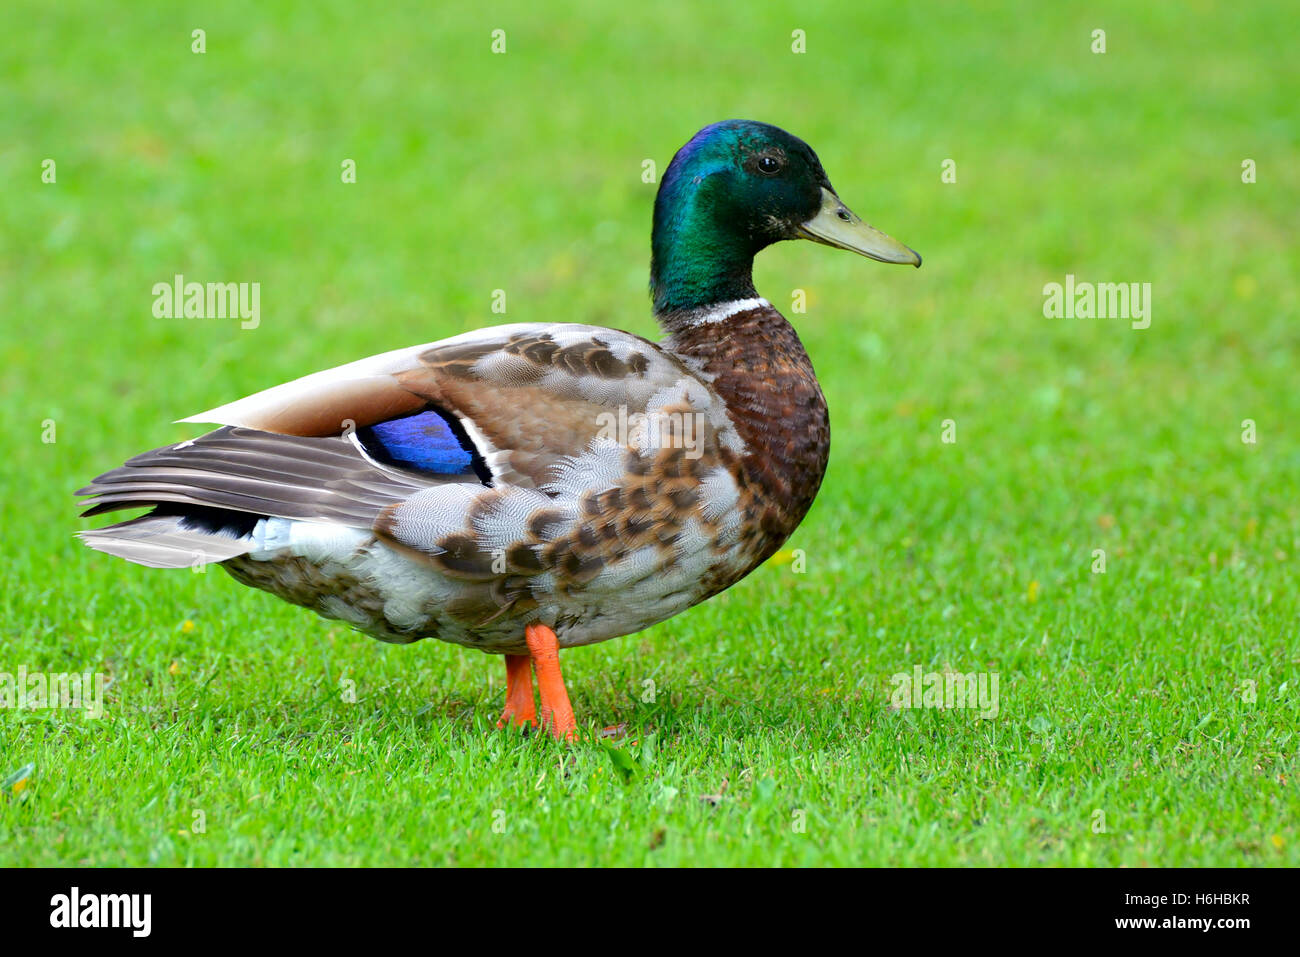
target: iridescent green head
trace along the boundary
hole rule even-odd
[[[845,249],[885,262],[921,265],[918,254],[863,222],[840,202],[816,154],[805,142],[774,126],[754,121],[728,120],[705,127],[677,152],[662,178],[655,204],[652,243],[651,286],[656,314],[661,315],[756,296],[752,281],[752,258],[763,248],[779,240],[804,238]]]

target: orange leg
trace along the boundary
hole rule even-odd
[[[515,726],[536,726],[536,716],[532,684],[531,661],[529,655],[506,655],[507,684],[506,703],[505,708],[497,724],[497,728],[503,728],[508,722]]]
[[[550,628],[538,622],[527,626],[525,635],[538,681],[541,703],[541,722],[556,739],[574,740],[576,734],[576,721],[563,680],[559,664],[557,636]]]

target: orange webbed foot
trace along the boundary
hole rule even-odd
[[[535,623],[527,626],[525,635],[537,676],[541,701],[541,722],[557,740],[573,741],[576,736],[576,720],[561,673],[558,655],[558,640],[554,631],[545,625]]]
[[[507,683],[506,704],[503,712],[497,723],[497,729],[503,728],[508,724],[518,727],[537,725],[532,683],[531,660],[530,655],[506,655]]]

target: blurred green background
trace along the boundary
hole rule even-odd
[[[1296,811],[1300,420],[1296,218],[1300,203],[1294,10],[1290,3],[896,4],[397,4],[39,4],[19,0],[0,44],[0,433],[3,442],[0,670],[102,671],[114,679],[102,722],[61,711],[0,711],[0,778],[33,764],[0,794],[0,863],[1220,864],[1300,864]],[[134,453],[196,434],[170,421],[319,368],[498,322],[579,320],[656,336],[646,291],[653,185],[641,179],[704,124],[733,116],[771,121],[810,142],[851,208],[926,257],[921,271],[885,267],[806,243],[782,244],[759,257],[755,283],[800,329],[832,407],[833,462],[817,504],[788,547],[806,553],[804,573],[783,556],[716,600],[640,635],[565,655],[580,722],[628,725],[625,737],[567,750],[491,730],[502,701],[500,661],[433,642],[391,649],[213,574],[156,573],[82,549],[71,490]],[[916,666],[1000,674],[1001,715],[989,722],[964,712],[890,710],[889,676]],[[153,318],[151,287],[179,273],[198,281],[260,282],[262,322]],[[1153,323],[1043,317],[1043,286],[1066,277],[1153,284]],[[507,315],[491,312],[494,289],[507,291]],[[339,181],[343,160],[356,160],[356,184]]]

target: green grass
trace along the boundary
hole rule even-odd
[[[198,17],[166,4],[119,7],[20,2],[0,51],[0,433],[3,437],[0,671],[100,671],[112,678],[102,721],[61,710],[0,711],[0,779],[28,763],[35,771],[0,797],[0,864],[813,864],[1298,865],[1297,793],[1300,348],[1295,217],[1300,204],[1296,61],[1287,3],[965,7],[958,4],[749,5],[719,12],[669,4],[574,4],[567,16],[523,4],[355,13],[351,4],[242,4]],[[640,181],[643,159],[665,163],[698,126],[730,115],[767,119],[810,141],[849,206],[925,255],[921,271],[887,267],[801,242],[760,256],[757,287],[788,313],[794,289],[809,295],[799,326],[833,409],[833,462],[817,504],[788,547],[805,551],[806,571],[770,564],[718,599],[642,634],[564,655],[566,675],[586,731],[626,722],[626,738],[567,747],[492,729],[504,697],[501,660],[433,642],[390,648],[212,573],[152,572],[79,547],[72,489],[135,452],[196,434],[170,420],[341,361],[502,321],[584,320],[655,335],[645,290],[652,186]],[[152,318],[150,287],[174,275],[262,283],[261,324]],[[1042,286],[1069,273],[1082,280],[1152,282],[1153,324],[1043,318]],[[1000,714],[890,708],[890,675],[914,668],[999,674]],[[339,183],[342,159],[357,160],[358,183]],[[189,52],[193,28],[207,29],[207,54]],[[42,159],[57,160],[57,184],[39,182]],[[1241,183],[1242,159],[1257,161],[1258,183]],[[506,30],[507,54],[489,52],[494,28]],[[791,30],[806,30],[807,54],[791,53]],[[506,316],[489,309],[496,288],[508,291]],[[956,420],[957,443],[940,442],[942,420]],[[939,180],[946,158],[957,161],[957,184]],[[1242,420],[1255,420],[1259,441],[1242,443]],[[1106,550],[1106,574],[1092,574],[1093,549]],[[1100,26],[1109,52],[1088,51]]]

